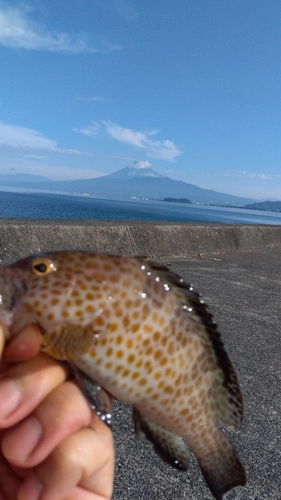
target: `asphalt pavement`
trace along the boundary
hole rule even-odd
[[[251,500],[281,500],[281,335],[280,331],[281,315],[280,307],[281,297],[281,247],[259,250],[219,254],[206,254],[179,260],[170,260],[171,268],[194,286],[195,290],[201,293],[221,332],[224,343],[238,374],[244,398],[244,419],[242,431],[235,431],[224,428],[244,464],[247,474],[247,487],[237,488],[224,497],[228,499]],[[190,466],[187,473],[177,472],[158,458],[144,437],[135,441],[130,408],[116,401],[114,405],[114,433],[116,453],[116,463],[114,500],[165,500],[209,500],[213,498],[207,488],[195,458],[190,451]]]

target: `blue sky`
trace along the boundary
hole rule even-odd
[[[0,173],[39,173],[54,179],[89,178],[107,174],[129,165],[150,166],[162,174],[207,188],[240,196],[281,199],[281,0],[29,0],[0,0]]]

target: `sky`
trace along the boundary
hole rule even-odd
[[[151,167],[161,174],[206,188],[235,195],[261,199],[281,199],[281,0],[8,0],[0,1],[0,174],[27,173],[46,176],[55,180],[89,178],[108,174],[127,166]]]

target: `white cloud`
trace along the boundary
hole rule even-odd
[[[175,157],[180,156],[182,152],[171,140],[152,140],[150,137],[155,135],[159,132],[155,130],[145,132],[141,131],[137,131],[127,128],[125,128],[115,123],[109,122],[103,122],[109,135],[118,141],[135,147],[145,151],[146,156],[157,159],[161,159],[167,161],[174,161]]]
[[[237,171],[228,171],[215,173],[211,173],[205,174],[205,177],[214,178],[229,178],[254,180],[269,181],[281,178],[281,174],[272,174],[254,173],[243,170],[239,170]]]
[[[48,149],[56,147],[56,142],[43,136],[40,132],[24,127],[16,126],[0,122],[0,144],[12,147],[23,147],[39,149],[38,148]]]
[[[92,122],[91,125],[88,126],[84,128],[78,129],[80,128],[74,128],[73,130],[76,132],[80,133],[89,137],[95,136],[97,133],[99,129],[99,125],[98,122]]]
[[[83,52],[90,52],[94,53],[105,52],[120,48],[112,45],[107,40],[100,40],[99,46],[94,46],[91,42],[88,34],[78,34],[74,36],[70,36],[65,33],[56,32],[47,30],[38,23],[29,17],[29,9],[21,4],[21,7],[12,7],[5,4],[0,6],[0,45],[11,48],[19,48],[33,50],[45,50],[55,52],[60,52],[76,54]]]
[[[144,169],[151,168],[152,166],[152,164],[148,161],[137,161],[133,163],[133,167],[139,169]]]
[[[64,149],[57,147],[57,142],[46,137],[40,132],[29,128],[12,125],[0,122],[0,150],[7,153],[11,152],[14,154],[18,153],[25,156],[34,157],[40,155],[52,154],[76,156],[93,156],[92,153],[71,149]]]
[[[108,134],[114,139],[118,141],[135,147],[144,151],[147,156],[153,158],[171,162],[178,156],[182,154],[182,152],[171,140],[162,140],[162,141],[150,139],[160,132],[156,130],[144,131],[137,131],[127,128],[125,128],[110,121],[93,122],[91,124],[83,128],[75,128],[74,131],[90,137],[97,135],[100,125],[100,124],[104,125]]]
[[[92,97],[79,97],[76,99],[85,101],[90,102],[106,102],[109,100],[101,96],[94,96]],[[111,100],[110,102],[112,102]]]
[[[232,176],[240,178],[245,178],[253,180],[260,180],[264,181],[278,179],[276,178],[281,178],[281,175],[277,174],[258,174],[252,173],[245,171],[238,171]]]
[[[114,160],[131,161],[135,160],[133,158],[128,156],[99,154],[73,149],[64,149],[58,147],[56,141],[53,140],[46,137],[41,133],[30,128],[7,124],[3,122],[0,122],[0,149],[2,156],[4,155],[12,156],[16,159],[24,156],[25,157],[41,158],[52,155],[80,157],[108,158]],[[92,133],[85,131],[86,135],[94,135],[94,125],[92,125],[93,128]],[[76,131],[81,132],[81,130],[77,130]]]

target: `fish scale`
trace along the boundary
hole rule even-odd
[[[200,296],[178,276],[162,265],[140,258],[128,258],[96,253],[66,251],[48,253],[28,257],[8,266],[0,266],[0,292],[2,299],[0,307],[0,321],[5,324],[10,336],[15,334],[32,321],[37,321],[43,332],[43,349],[54,358],[69,361],[86,395],[101,418],[108,414],[107,394],[133,405],[136,434],[143,432],[153,444],[156,452],[167,462],[182,470],[187,470],[188,456],[183,439],[187,441],[198,460],[207,483],[215,498],[219,499],[233,487],[246,484],[244,469],[230,443],[217,424],[218,418],[233,427],[240,427],[243,409],[241,392],[236,374],[225,350],[215,324]]]

